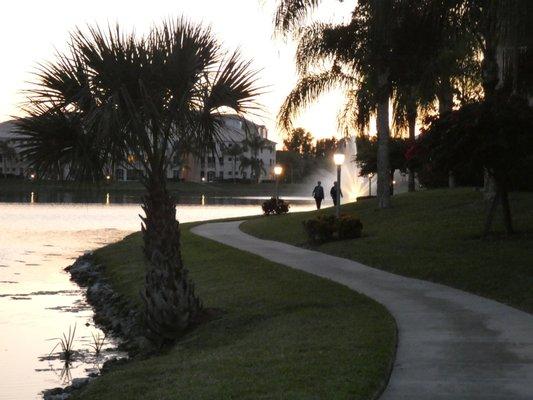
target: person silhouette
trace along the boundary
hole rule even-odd
[[[317,184],[313,190],[312,195],[314,197],[316,204],[317,210],[320,210],[321,206],[321,203],[324,198],[324,191],[320,181],[318,181]]]
[[[335,181],[330,191],[330,194],[332,198],[334,206],[338,205],[337,204],[337,190],[338,186],[337,181]],[[343,197],[342,190],[339,189],[340,197]]]

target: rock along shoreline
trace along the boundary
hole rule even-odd
[[[86,289],[85,295],[88,303],[93,309],[94,313],[93,320],[107,335],[119,340],[119,349],[127,352],[130,358],[137,356],[142,350],[151,347],[143,335],[140,320],[140,314],[138,308],[113,290],[104,273],[105,266],[98,264],[90,252],[80,257],[71,265],[64,269],[71,274],[71,279],[81,287]],[[78,378],[73,380],[71,385],[64,388],[55,388],[42,391],[44,400],[66,400],[76,391],[82,388],[98,376],[90,376],[85,378]],[[105,362],[100,373],[105,373],[112,365],[121,364],[128,361],[124,358],[114,358]]]

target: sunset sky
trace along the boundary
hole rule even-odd
[[[3,3],[0,18],[0,29],[2,61],[0,65],[0,122],[18,113],[17,105],[24,99],[20,91],[26,88],[37,63],[54,58],[54,49],[63,50],[70,32],[77,26],[97,23],[101,25],[118,22],[126,29],[134,29],[139,33],[145,33],[152,24],[166,18],[184,15],[193,20],[211,25],[215,34],[224,44],[227,49],[240,48],[244,57],[253,59],[254,68],[261,69],[262,84],[269,86],[269,93],[262,96],[261,103],[265,106],[266,114],[262,121],[269,129],[269,135],[273,140],[280,141],[275,124],[275,116],[284,98],[296,81],[294,65],[294,44],[273,38],[274,0],[173,0],[125,1],[95,0],[88,2],[57,0],[47,2],[32,0]],[[305,127],[317,137],[329,137],[336,132],[336,113],[342,102],[338,92],[324,97],[304,114],[296,124]],[[354,2],[350,1],[341,3],[337,0],[325,0],[316,14],[317,19],[338,20],[349,17]]]

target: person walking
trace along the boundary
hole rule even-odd
[[[330,191],[330,194],[332,198],[335,207],[337,204],[337,193],[338,185],[337,181],[335,181]],[[340,197],[343,197],[342,191],[339,188],[340,193]]]
[[[320,210],[321,206],[321,203],[324,198],[324,191],[320,181],[318,181],[317,184],[313,190],[312,195],[314,197],[316,204],[317,210]]]

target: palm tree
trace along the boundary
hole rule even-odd
[[[241,156],[240,160],[239,169],[241,174],[248,168],[250,168],[252,173],[251,175],[251,179],[255,180],[256,183],[259,183],[260,177],[262,173],[266,173],[266,169],[265,169],[263,160],[258,158],[252,157]]]
[[[237,143],[233,143],[225,149],[224,153],[229,156],[231,157],[232,163],[232,170],[233,182],[236,183],[236,169],[237,157],[241,156],[244,150],[242,146]]]
[[[401,12],[403,21],[402,28],[394,32],[394,46],[399,57],[394,64],[394,87],[393,100],[394,124],[397,131],[406,131],[411,142],[414,142],[417,119],[422,119],[434,113],[436,102],[441,115],[451,111],[454,103],[454,93],[460,93],[461,86],[468,87],[468,93],[463,92],[457,99],[459,103],[466,101],[472,96],[470,91],[478,85],[477,78],[479,63],[477,55],[477,44],[473,35],[469,32],[463,9],[457,6],[457,0],[444,0],[440,3],[409,2]],[[414,191],[415,187],[414,172],[409,169],[409,190]]]
[[[266,173],[263,160],[259,156],[259,152],[266,148],[268,145],[268,141],[264,138],[257,134],[248,134],[246,138],[243,141],[243,147],[245,152],[249,150],[251,155],[249,157],[241,156],[240,164],[240,168],[241,172],[248,167],[250,167],[252,172],[253,177],[258,184],[262,173]]]
[[[239,115],[257,108],[256,97],[259,93],[256,84],[256,73],[250,69],[250,62],[242,60],[238,53],[224,53],[209,29],[180,19],[155,26],[146,37],[123,33],[119,27],[105,31],[97,27],[89,27],[87,33],[77,29],[71,36],[68,54],[58,54],[56,61],[41,66],[36,84],[24,109],[28,114],[20,123],[20,130],[26,134],[25,151],[37,168],[48,169],[51,159],[64,152],[79,152],[82,144],[88,142],[97,159],[112,163],[140,165],[144,172],[141,181],[146,189],[142,207],[145,214],[142,218],[143,250],[148,263],[142,298],[144,302],[144,319],[148,337],[159,344],[173,340],[196,320],[201,310],[201,304],[181,257],[179,224],[176,219],[176,202],[166,188],[166,172],[173,155],[181,148],[187,148],[199,157],[215,150],[225,110],[232,110]],[[33,120],[46,119],[55,113],[72,122],[73,149],[67,148],[66,141],[58,141],[44,129],[32,124]],[[95,175],[101,174],[101,161],[94,164]],[[69,157],[71,168],[77,168],[78,158]],[[47,156],[49,147],[56,150]]]
[[[525,0],[480,0],[472,2],[464,0],[467,15],[469,16],[473,33],[478,38],[483,57],[481,72],[484,97],[484,102],[489,105],[498,102],[498,89],[509,94],[519,94],[518,79],[519,47],[527,37],[527,26],[532,13],[531,1]],[[508,233],[513,231],[510,216],[510,207],[507,190],[499,186],[494,175],[485,170],[485,198],[490,202],[488,222],[492,220],[497,203],[501,203],[508,226]],[[528,86],[530,90],[533,85],[530,81]],[[497,60],[500,55],[500,64]],[[526,47],[526,51],[532,51]]]

